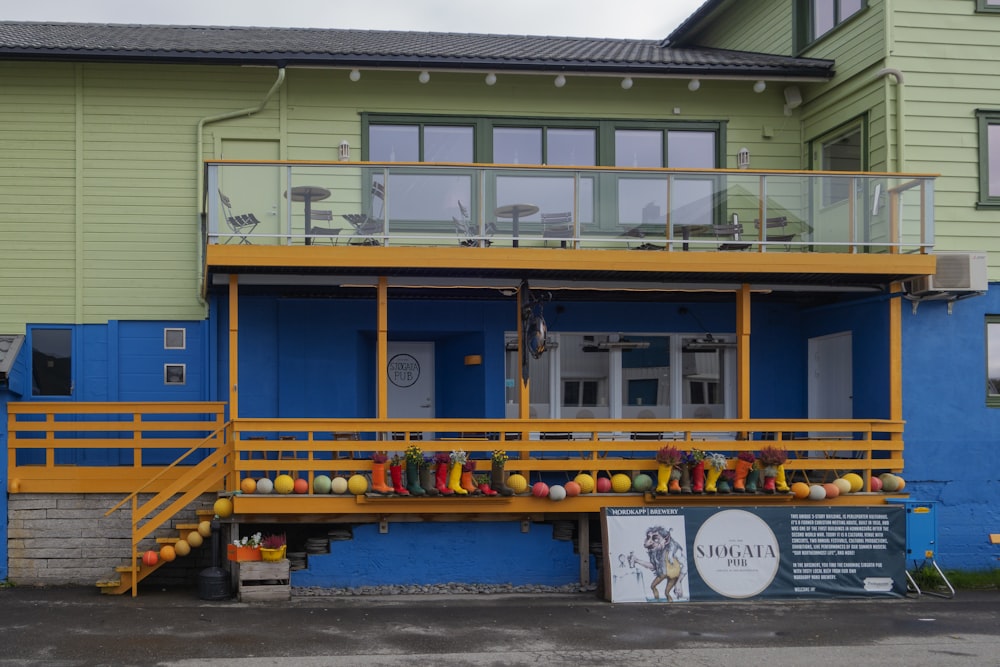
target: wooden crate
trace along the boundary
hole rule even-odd
[[[259,601],[285,601],[290,600],[289,560],[284,559],[276,562],[253,561],[239,562],[237,566],[239,570],[239,581],[238,596],[240,601],[252,602]]]

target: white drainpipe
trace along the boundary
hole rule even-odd
[[[882,78],[888,76],[894,77],[897,88],[895,115],[896,145],[896,161],[895,168],[890,168],[886,171],[905,172],[904,145],[904,79],[903,74],[899,69],[886,67],[880,70],[876,74],[876,78]]]

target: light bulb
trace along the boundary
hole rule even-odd
[[[418,81],[423,84],[429,83],[430,78],[430,74],[426,71],[422,71],[418,77]]]
[[[485,83],[489,86],[493,86],[497,82],[497,78],[496,74],[491,72],[485,76]]]
[[[689,91],[693,92],[699,90],[701,85],[699,79],[693,79],[689,81],[688,86]]]
[[[766,83],[762,80],[758,80],[760,81],[755,82],[753,86],[753,91],[756,93],[762,93],[766,88]]]
[[[564,75],[560,74],[555,78],[554,83],[555,87],[562,88],[566,83],[566,79]]]
[[[352,82],[356,82],[360,80],[361,74],[358,69],[352,69],[349,74],[349,78]]]
[[[621,82],[621,87],[625,90],[631,89],[633,85],[633,81],[631,77],[625,77]]]

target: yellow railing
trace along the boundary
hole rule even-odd
[[[9,405],[8,432],[9,491],[16,492],[155,493],[149,507],[136,512],[137,521],[175,494],[195,490],[236,492],[243,477],[290,472],[312,480],[318,474],[346,476],[371,472],[371,452],[384,450],[401,453],[412,443],[426,454],[461,449],[467,452],[478,473],[490,470],[490,453],[501,448],[510,455],[506,470],[536,477],[535,473],[630,472],[654,469],[655,452],[667,443],[686,451],[697,449],[734,459],[737,453],[776,445],[790,452],[786,468],[791,476],[810,471],[855,471],[864,476],[866,489],[872,472],[903,470],[903,422],[885,420],[731,419],[596,420],[518,419],[283,419],[242,418],[231,423],[231,436],[224,437],[222,403],[14,403]],[[91,465],[74,459],[81,453],[98,449],[126,463]],[[187,448],[163,465],[143,462],[152,449]],[[336,512],[369,512],[358,506],[342,506]],[[567,504],[564,511],[579,511]]]

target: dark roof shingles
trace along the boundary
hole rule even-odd
[[[600,69],[624,72],[632,70],[659,72],[703,70],[825,77],[832,76],[832,61],[710,49],[667,49],[655,40],[327,29],[200,26],[173,26],[15,22],[0,22],[0,57],[74,59],[233,61],[273,62],[277,64],[318,63],[346,65],[367,63],[483,67],[491,65],[513,69],[524,67],[576,70]]]

